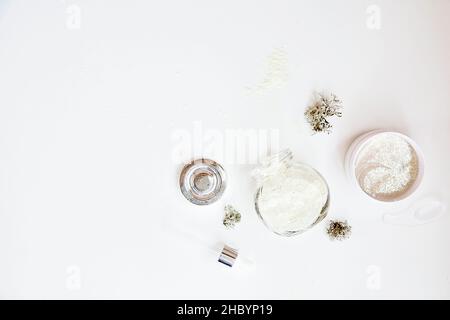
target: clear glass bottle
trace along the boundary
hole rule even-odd
[[[285,150],[264,161],[258,168],[253,171],[253,175],[257,182],[258,186],[255,198],[255,208],[258,215],[269,229],[275,233],[284,236],[292,236],[302,233],[317,224],[324,219],[327,214],[329,206],[329,189],[327,184],[323,177],[314,169],[308,165],[293,160],[293,156],[291,150]]]

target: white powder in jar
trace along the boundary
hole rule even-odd
[[[380,133],[369,140],[360,152],[356,162],[356,176],[360,186],[367,194],[376,199],[384,201],[392,201],[406,193],[413,185],[418,175],[418,158],[414,149],[404,138],[397,134],[393,133]]]
[[[313,169],[306,165],[297,163],[267,178],[266,178],[258,193],[257,200],[257,210],[265,223],[273,232],[283,235],[292,235],[309,229],[319,218],[327,208],[328,202],[328,187],[321,176]]]

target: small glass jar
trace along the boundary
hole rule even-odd
[[[253,175],[257,182],[258,187],[255,198],[255,208],[258,215],[267,227],[276,234],[284,236],[293,236],[304,232],[323,220],[327,214],[329,206],[329,189],[327,184],[323,177],[314,169],[308,165],[293,160],[293,156],[291,150],[285,150],[264,161],[258,168],[253,171]]]

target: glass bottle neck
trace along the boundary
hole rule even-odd
[[[252,175],[256,181],[258,186],[262,185],[266,179],[268,177],[278,173],[279,172],[286,169],[291,165],[293,158],[293,153],[289,149],[285,149],[275,154],[264,159],[258,167],[252,171]]]

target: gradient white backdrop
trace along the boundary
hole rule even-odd
[[[450,35],[450,0],[431,0],[202,1],[0,0],[0,298],[208,298],[291,299],[328,298],[450,298],[450,219],[447,213],[435,221],[417,227],[395,226],[383,223],[383,213],[406,208],[424,196],[438,197],[447,205],[450,199]],[[174,130],[192,130],[196,120],[206,129],[279,129],[281,147],[291,147],[297,158],[316,167],[329,182],[332,198],[330,216],[347,218],[353,227],[353,235],[347,242],[330,242],[325,235],[323,223],[302,236],[286,239],[271,234],[258,219],[253,208],[254,185],[249,173],[252,166],[224,163],[229,175],[228,191],[218,203],[199,209],[183,199],[176,182],[180,166],[172,161]],[[378,204],[356,192],[343,173],[343,159],[346,148],[355,136],[376,128],[393,128],[411,136],[423,149],[426,160],[425,180],[416,194],[406,201],[395,205]],[[302,115],[315,90],[332,90],[345,102],[344,117],[336,121],[332,135],[310,135]],[[252,269],[228,269],[217,263],[212,247],[221,242],[232,244],[255,263]],[[225,203],[232,204],[244,214],[241,226],[229,232],[220,225]]]

